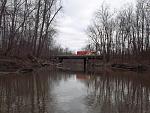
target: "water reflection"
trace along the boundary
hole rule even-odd
[[[141,76],[138,75],[134,73],[127,73],[129,74],[125,76],[123,75],[119,75],[123,73],[115,73],[115,75],[105,75],[95,78],[92,81],[91,79],[87,85],[89,88],[89,93],[85,100],[86,100],[87,105],[92,113],[100,113],[98,112],[105,113],[149,113],[150,111],[150,88],[146,86],[145,87],[144,81],[141,80]]]
[[[68,77],[69,79],[69,75],[58,76],[56,72],[54,76],[49,76],[50,74],[48,71],[44,70],[43,70],[33,74],[27,75],[19,75],[21,76],[10,75],[6,77],[1,76],[0,79],[0,113],[50,113],[54,111],[55,109],[55,95],[52,95],[51,91],[55,84],[57,85],[62,78],[66,80]]]
[[[43,69],[37,72],[26,75],[15,76],[15,75],[4,76],[0,76],[0,113],[150,113],[150,85],[147,76],[143,76],[143,74],[131,73],[125,73],[119,72],[111,73],[104,73],[100,75],[96,76],[92,75],[85,75],[80,73],[74,74],[56,71],[52,72]]]

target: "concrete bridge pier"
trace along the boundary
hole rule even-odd
[[[84,58],[84,72],[86,73],[87,72],[88,64],[88,58]]]

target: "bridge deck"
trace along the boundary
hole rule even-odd
[[[103,57],[99,55],[86,55],[82,56],[76,55],[62,55],[58,56],[54,56],[57,58],[62,59],[103,59]]]

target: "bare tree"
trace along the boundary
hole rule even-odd
[[[13,55],[26,56],[27,54],[31,54],[36,56],[39,57],[44,52],[42,51],[49,53],[53,44],[51,43],[51,39],[54,38],[56,33],[57,33],[54,25],[56,21],[56,17],[62,8],[60,0],[40,0],[36,1],[32,0],[12,0],[14,1],[1,0],[0,3],[0,25],[3,31],[1,46],[3,51],[4,51],[4,55]]]
[[[138,59],[143,57],[141,56],[143,56],[147,55],[146,59],[147,58],[150,50],[150,33],[150,9],[149,0],[138,0],[137,3],[135,10],[131,5],[128,7],[126,7],[116,13],[111,13],[108,7],[104,5],[102,5],[100,9],[97,11],[93,24],[88,27],[87,33],[92,44],[93,43],[96,45],[98,42],[99,49],[107,62],[109,60],[111,56],[117,56],[121,57],[122,61],[126,59],[130,59],[132,56],[132,59],[136,58]]]

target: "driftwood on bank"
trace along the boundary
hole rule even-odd
[[[114,69],[118,69],[132,71],[146,71],[147,70],[147,66],[141,65],[142,64],[137,65],[123,64],[113,64],[110,66]]]

